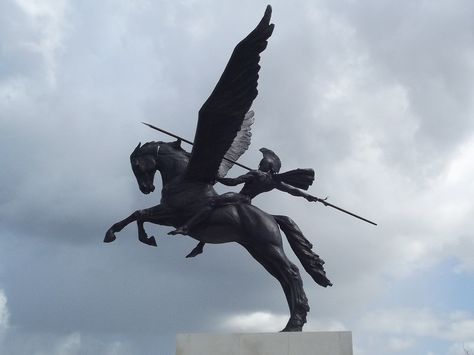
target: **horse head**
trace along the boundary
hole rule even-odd
[[[154,177],[157,170],[161,173],[164,185],[171,179],[183,173],[189,161],[190,154],[181,148],[181,140],[173,142],[148,142],[142,146],[140,142],[130,156],[131,166],[138,183],[141,193],[148,194],[154,191]]]

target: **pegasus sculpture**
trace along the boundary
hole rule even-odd
[[[312,246],[294,222],[288,217],[270,215],[251,204],[251,198],[261,192],[277,188],[287,192],[281,185],[285,181],[277,181],[274,169],[270,169],[269,165],[239,179],[233,180],[224,177],[235,162],[250,146],[250,129],[254,116],[250,108],[257,95],[257,88],[260,54],[265,48],[274,28],[270,21],[272,7],[268,6],[263,17],[255,29],[236,46],[222,75],[210,96],[200,109],[193,147],[190,153],[182,148],[180,139],[173,142],[150,142],[137,146],[130,156],[131,166],[141,191],[147,195],[155,190],[154,179],[156,171],[160,172],[162,178],[161,203],[151,208],[136,211],[128,217],[112,226],[106,233],[104,242],[113,242],[116,238],[116,233],[132,222],[137,222],[139,240],[145,244],[157,246],[155,238],[147,235],[144,228],[145,222],[174,227],[176,233],[186,234],[199,241],[202,250],[204,243],[218,244],[234,242],[239,244],[273,276],[280,282],[288,303],[291,317],[282,331],[301,331],[306,319],[309,307],[298,268],[288,259],[283,250],[281,230],[286,236],[293,250],[305,269],[319,285],[326,287],[332,285],[326,276],[323,266],[324,262],[311,250]],[[240,193],[218,195],[213,186],[218,181],[230,185],[249,183]],[[311,169],[296,169],[303,171],[306,181],[295,185],[306,188],[312,183],[311,175],[315,178]],[[265,187],[259,190],[258,181],[266,183]],[[201,221],[195,222],[196,216],[201,216]]]

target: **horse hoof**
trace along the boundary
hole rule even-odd
[[[300,319],[299,317],[295,317],[290,319],[285,327],[281,332],[301,332],[304,324],[306,321],[306,317],[304,317],[304,320]]]
[[[106,243],[108,243],[113,242],[116,238],[115,234],[110,230],[108,231],[107,232],[105,236],[104,241]]]
[[[194,257],[198,255],[203,253],[203,251],[204,243],[200,242],[187,256],[186,254],[186,258],[189,258]]]
[[[187,256],[186,254],[186,258],[189,258],[194,257],[200,254],[202,254],[202,249],[198,250],[193,249]]]
[[[156,240],[154,236],[144,239],[139,240],[141,241],[141,242],[150,246],[155,246],[156,248],[157,244]]]
[[[301,332],[302,330],[302,326],[287,326],[280,332]]]

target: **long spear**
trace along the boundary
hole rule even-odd
[[[309,195],[314,198],[316,202],[320,202],[326,206],[328,206],[350,215],[373,225],[377,226],[377,224],[367,219],[357,215],[344,209],[330,203],[326,201],[327,198],[323,199]],[[193,142],[190,141],[172,133],[165,130],[157,127],[148,123],[143,122],[141,123],[153,129],[157,130],[170,136],[194,146]],[[244,165],[224,157],[224,159],[247,170],[251,171],[252,169]]]
[[[141,123],[151,128],[159,131],[175,138],[185,142],[191,145],[195,145],[190,141],[167,131],[152,125],[144,122]],[[248,167],[239,163],[224,157],[222,158],[234,164],[250,171],[251,169]]]
[[[325,200],[328,198],[323,199],[315,197],[317,199],[316,201],[321,203],[325,205],[336,209],[340,211],[350,215],[364,221],[376,226],[377,226],[377,224],[367,219],[357,215],[344,209],[330,203]]]

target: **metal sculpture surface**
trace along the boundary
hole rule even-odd
[[[160,172],[162,179],[161,204],[150,208],[136,211],[123,220],[115,224],[107,231],[104,242],[113,242],[116,238],[115,233],[120,231],[132,221],[138,224],[138,238],[143,243],[156,246],[155,238],[147,236],[143,224],[148,222],[177,228],[174,232],[188,234],[201,243],[188,257],[201,253],[204,243],[222,243],[235,242],[241,245],[272,275],[280,282],[286,297],[290,311],[290,318],[283,331],[301,331],[309,308],[298,268],[284,254],[280,229],[285,234],[291,247],[305,269],[319,285],[326,287],[331,285],[325,273],[322,260],[312,250],[312,245],[304,236],[296,224],[289,217],[270,215],[251,204],[251,199],[258,194],[275,188],[304,197],[311,201],[324,201],[308,195],[297,188],[307,189],[314,179],[314,172],[310,169],[298,169],[278,175],[280,164],[278,157],[270,150],[262,149],[264,156],[259,168],[235,179],[224,178],[227,172],[250,145],[250,128],[253,121],[253,112],[249,110],[256,96],[260,54],[266,47],[274,27],[270,22],[271,10],[269,5],[262,19],[255,29],[237,45],[217,85],[200,110],[193,148],[190,154],[182,148],[180,139],[174,142],[150,142],[137,146],[130,156],[130,162],[141,192],[148,194],[154,191],[154,178],[156,170]],[[245,183],[241,192],[218,195],[213,187],[216,181],[229,185]]]

